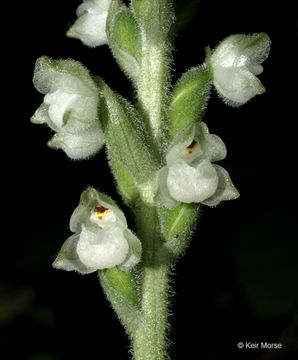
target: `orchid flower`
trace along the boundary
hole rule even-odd
[[[91,273],[100,269],[111,268],[117,266],[124,271],[128,271],[139,262],[141,255],[141,244],[139,240],[127,227],[127,223],[124,215],[120,209],[106,196],[98,192],[94,188],[89,188],[82,193],[80,204],[74,211],[70,220],[70,230],[75,233],[66,240],[53,264],[54,268],[70,271],[74,270],[80,273],[85,274]]]
[[[213,74],[213,79],[214,85],[220,96],[229,104],[233,106],[238,106],[244,104],[254,96],[265,92],[265,88],[256,76],[263,72],[262,62],[268,57],[271,43],[267,34],[261,33],[250,35],[244,35],[240,34],[232,35],[223,40],[211,55],[210,62]]]
[[[181,203],[200,203],[211,206],[215,206],[224,200],[229,200],[237,198],[240,195],[233,185],[227,171],[220,166],[212,163],[215,161],[219,161],[224,159],[226,155],[226,147],[222,140],[217,136],[209,133],[207,126],[203,121],[198,124],[189,127],[180,133],[174,140],[166,156],[166,166],[160,169],[155,180],[156,199],[169,208],[173,208]]]
[[[84,44],[90,47],[97,47],[108,43],[106,32],[106,24],[107,16],[111,0],[84,0],[82,4],[77,8],[77,14],[78,18],[70,29],[67,33],[67,37],[77,38],[81,40]]]
[[[50,128],[56,132],[55,136],[47,143],[51,147],[57,149],[61,148],[71,159],[82,159],[87,158],[96,153],[103,145],[105,140],[98,117],[98,108],[99,96],[97,88],[93,80],[86,69],[78,62],[71,60],[64,60],[56,61],[44,56],[37,60],[34,75],[33,82],[37,90],[45,95],[43,104],[40,106],[31,119],[32,122],[38,124],[46,123]]]

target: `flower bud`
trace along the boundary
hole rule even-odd
[[[213,74],[213,82],[216,89],[225,102],[232,106],[239,106],[245,103],[256,95],[264,93],[265,89],[260,81],[255,75],[260,75],[263,71],[261,64],[269,55],[271,42],[267,34],[263,33],[257,33],[259,34],[247,35],[240,34],[232,35],[223,40],[213,52],[210,59],[210,64]]]
[[[37,90],[45,95],[43,104],[38,109],[33,116],[31,121],[38,124],[45,123],[57,133],[48,143],[49,146],[56,149],[62,148],[68,156],[73,159],[82,159],[87,158],[96,153],[102,146],[104,142],[104,137],[98,117],[98,110],[99,96],[97,87],[86,69],[78,62],[71,60],[60,60],[56,61],[44,56],[38,59],[36,63],[33,82]]]
[[[138,238],[128,229],[125,217],[111,199],[92,188],[89,188],[82,193],[80,204],[74,211],[70,221],[70,229],[75,233],[66,240],[53,264],[55,268],[61,269],[69,271],[75,270],[83,274],[91,273],[101,269],[112,268],[117,266],[124,271],[128,271],[140,261],[141,253],[141,244]]]

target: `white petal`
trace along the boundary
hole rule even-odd
[[[128,243],[124,236],[123,231],[117,227],[110,227],[106,229],[100,230],[92,228],[86,228],[83,226],[77,246],[77,252],[80,259],[86,266],[98,269],[111,268],[124,262],[125,259],[128,253],[129,248]]]
[[[246,68],[247,66],[247,68],[252,74],[257,75],[261,74],[263,71],[263,66],[261,65],[250,61],[249,63],[248,61]]]
[[[61,131],[73,134],[77,134],[89,128],[91,124],[97,121],[98,116],[97,101],[98,101],[96,97],[81,96],[73,93],[67,93],[59,89],[58,90],[45,96],[44,100],[45,104],[49,105],[48,115],[49,115],[51,122],[48,123],[50,127],[57,132]]]
[[[49,106],[43,103],[36,111],[32,117],[31,120],[32,123],[39,124],[48,123],[50,119],[49,120],[48,110]]]
[[[63,125],[65,125],[64,116],[66,112],[70,108],[72,104],[79,96],[75,94],[69,94],[65,93],[59,89],[56,91],[45,96],[44,101],[45,104],[49,105],[48,115],[55,126],[55,131],[57,131],[56,129],[62,130]]]
[[[166,159],[167,165],[174,165],[179,157],[180,159],[186,147],[191,144],[194,139],[196,127],[193,125],[190,126],[182,130],[174,139],[169,148],[168,155],[167,153]]]
[[[142,252],[142,246],[140,241],[130,230],[126,229],[124,232],[125,237],[128,242],[129,246],[129,250],[126,258],[122,264],[118,267],[123,271],[127,272],[129,271],[140,261]]]
[[[76,160],[86,159],[91,157],[99,151],[103,145],[105,141],[102,131],[95,127],[93,127],[79,135],[76,135],[64,133],[59,133],[55,134],[53,138],[48,142],[48,146],[57,149],[62,149],[71,159]]]
[[[261,64],[268,56],[270,51],[271,41],[267,34],[263,33],[258,33],[249,35],[239,34],[232,35],[224,39],[217,47],[214,51],[211,58],[211,63],[214,67],[218,66],[225,67],[240,67],[247,66],[247,62],[253,62],[257,64]]]
[[[249,44],[243,52],[243,54],[249,58],[251,62],[252,63],[256,64],[260,64],[267,59],[268,56],[270,51],[271,46],[271,42],[269,37],[267,34],[263,33],[256,33],[258,34],[247,35],[248,39],[246,40]],[[257,73],[254,74],[257,75]]]
[[[112,0],[83,0],[83,3],[77,7],[77,16],[80,16],[86,13],[92,13],[90,14],[99,13],[103,13],[108,12],[109,8],[110,5]]]
[[[107,44],[106,28],[106,24],[107,14],[85,14],[80,17],[75,23],[72,28],[68,31],[67,35],[70,37],[77,38],[83,42],[86,45],[90,47],[97,47],[102,45]]]
[[[154,190],[155,195],[155,199],[156,201],[161,203],[168,208],[172,209],[179,205],[179,202],[172,197],[169,191],[167,181],[169,171],[169,167],[163,167],[163,168],[159,170],[155,179]]]
[[[204,158],[196,167],[192,167],[182,162],[170,167],[167,181],[167,185],[171,196],[176,200],[186,203],[201,202],[213,195],[216,190],[218,183],[218,177],[214,168],[208,160]]]
[[[265,89],[261,83],[248,69],[244,68],[235,69],[235,68],[218,68],[214,70],[214,84],[220,96],[230,105],[235,106],[239,106],[243,104],[249,100],[256,95],[264,93]]]
[[[75,234],[68,238],[63,245],[56,259],[53,263],[53,267],[64,270],[68,271],[72,271],[74,270],[80,273],[85,274],[92,273],[98,269],[90,267],[82,263],[78,256],[76,249],[77,248],[77,244],[79,240],[79,235]]]
[[[211,162],[223,160],[226,156],[227,152],[226,147],[224,143],[217,135],[211,134],[210,134],[207,126],[204,122],[200,122],[198,126],[198,129],[196,134],[196,138],[200,146],[201,146],[204,158],[207,158]]]
[[[232,182],[228,173],[225,169],[217,165],[213,165],[217,173],[219,181],[218,186],[215,193],[209,198],[208,198],[202,203],[209,206],[214,206],[218,205],[221,201],[230,200],[232,200],[237,198],[241,195],[239,193],[232,183]]]
[[[82,224],[85,224],[85,226],[91,226],[90,221],[90,214],[91,208],[93,208],[96,204],[98,202],[90,197],[88,203],[80,201],[80,203],[75,209],[70,219],[70,229],[72,232],[79,233],[81,232]]]

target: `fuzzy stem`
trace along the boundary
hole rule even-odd
[[[142,203],[138,210],[139,215],[137,220],[138,234],[142,238],[143,244],[143,264],[142,285],[141,292],[142,296],[141,301],[141,310],[144,318],[144,322],[136,330],[133,337],[134,360],[164,360],[166,357],[166,336],[168,312],[168,300],[167,302],[168,294],[169,268],[166,261],[162,258],[161,254],[162,242],[160,234],[160,229],[158,224],[157,211],[156,207],[153,205]]]
[[[143,33],[143,44],[142,55],[141,74],[138,86],[137,96],[139,108],[144,118],[148,130],[154,142],[159,148],[166,131],[165,122],[165,108],[167,83],[169,64],[168,45],[163,42],[159,44],[153,43],[146,41],[146,35]]]
[[[145,320],[144,326],[138,328],[134,336],[134,360],[164,360],[166,357],[166,349],[167,345],[166,340],[167,318],[167,305],[168,283],[168,266],[158,265],[155,267],[146,266],[144,269],[143,286],[142,309]]]

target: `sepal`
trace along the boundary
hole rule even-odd
[[[63,133],[58,133],[53,136],[47,143],[50,148],[55,149],[62,149],[71,159],[76,160],[87,159],[99,151],[105,141],[105,139],[101,129],[95,130],[95,128],[86,131],[80,135]]]
[[[42,103],[31,118],[30,121],[35,124],[41,124],[48,123],[50,120],[48,113],[49,106],[46,104]]]
[[[234,186],[227,171],[223,168],[217,164],[213,164],[218,176],[218,185],[216,190],[214,194],[209,198],[202,202],[205,205],[207,205],[211,207],[217,206],[221,201],[232,200],[237,199],[240,195],[238,191]]]
[[[140,262],[141,259],[142,249],[141,243],[139,239],[130,230],[126,229],[124,231],[125,237],[128,243],[129,247],[129,249],[126,257],[122,263],[118,266],[120,270],[127,272]]]
[[[71,59],[64,60],[55,60],[43,55],[36,62],[34,72],[33,83],[36,89],[43,94],[49,93],[58,88],[68,89],[70,91],[78,90],[83,95],[89,96],[98,91],[96,86],[88,70],[80,63]]]
[[[77,246],[79,239],[79,235],[75,234],[67,239],[64,243],[61,249],[52,265],[54,268],[61,269],[68,271],[76,271],[82,274],[88,274],[97,270],[85,265],[80,259],[77,252]]]

